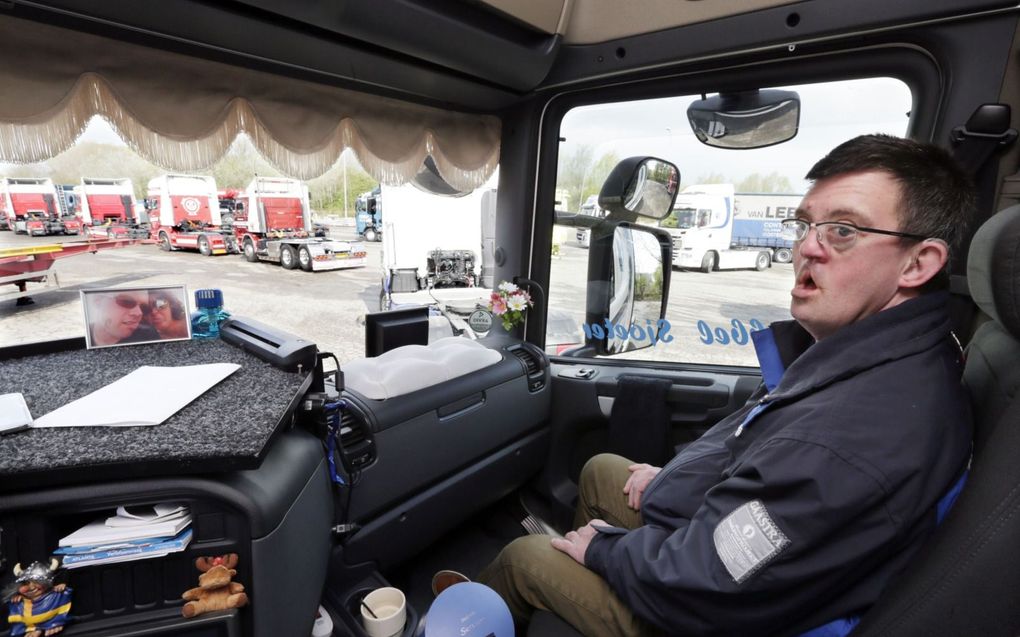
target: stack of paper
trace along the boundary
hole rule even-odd
[[[119,507],[115,516],[94,521],[61,539],[55,553],[63,556],[62,563],[65,568],[71,568],[164,556],[170,553],[182,551],[188,546],[192,536],[190,526],[192,517],[187,506],[175,504],[160,504],[146,507]]]

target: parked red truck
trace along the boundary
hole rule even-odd
[[[80,214],[86,235],[93,239],[136,238],[148,235],[148,230],[141,226],[141,220],[137,218],[133,182],[127,178],[83,178],[82,183],[78,190],[80,205]]]
[[[54,234],[79,234],[81,230],[81,221],[70,211],[64,211],[59,204],[56,188],[50,178],[5,178],[0,181],[0,197],[4,200],[7,228],[18,233],[39,236]]]
[[[224,254],[236,252],[234,237],[230,229],[223,226],[218,201],[215,181],[211,176],[177,175],[168,174],[152,179],[148,184],[146,208],[150,211],[150,237],[155,239],[162,250],[187,249],[197,250],[204,255]]]
[[[314,236],[307,189],[300,181],[292,179],[256,177],[243,192],[233,196],[233,219],[236,242],[248,261],[255,262],[260,260],[278,263],[286,269],[300,268],[306,271],[330,270],[366,266],[367,254],[362,243],[334,240]]]

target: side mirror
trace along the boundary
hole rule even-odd
[[[623,160],[617,164],[604,183],[598,198],[598,205],[607,212],[609,217],[616,220],[635,222],[640,216],[658,220],[665,218],[670,214],[678,189],[680,174],[676,166],[669,162],[651,157],[632,157]]]
[[[702,143],[714,147],[730,149],[750,149],[766,147],[787,141],[796,136],[799,126],[800,103],[798,93],[791,91],[771,89],[762,91],[756,90],[721,94],[694,102],[687,108],[687,116],[694,134]]]
[[[665,316],[670,281],[672,240],[669,233],[661,229],[606,221],[592,229],[589,265],[589,285],[584,333],[586,345],[601,355],[612,355],[644,348],[672,340]]]

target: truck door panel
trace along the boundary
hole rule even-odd
[[[576,362],[561,359],[551,365],[552,404],[549,425],[549,460],[535,484],[537,491],[549,503],[548,520],[562,529],[570,527],[577,493],[577,480],[584,463],[595,454],[609,451],[609,419],[614,401],[619,394],[619,378],[624,375],[668,379],[673,383],[666,395],[670,411],[670,439],[673,447],[680,447],[696,439],[717,422],[743,405],[760,383],[760,376],[753,370],[737,374],[712,372],[668,370],[634,366],[607,365],[591,360]]]

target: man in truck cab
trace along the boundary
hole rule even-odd
[[[605,454],[590,459],[581,474],[576,526],[566,537],[530,536],[513,541],[478,577],[504,597],[518,622],[526,623],[535,609],[550,609],[586,635],[847,634],[932,532],[962,486],[970,452],[971,418],[962,380],[961,350],[949,326],[947,261],[966,229],[975,205],[971,182],[943,149],[889,136],[869,135],[846,141],[817,163],[806,176],[813,184],[794,217],[784,221],[784,231],[795,241],[791,320],[777,323],[753,335],[764,381],[749,403],[682,450],[662,469]]]

